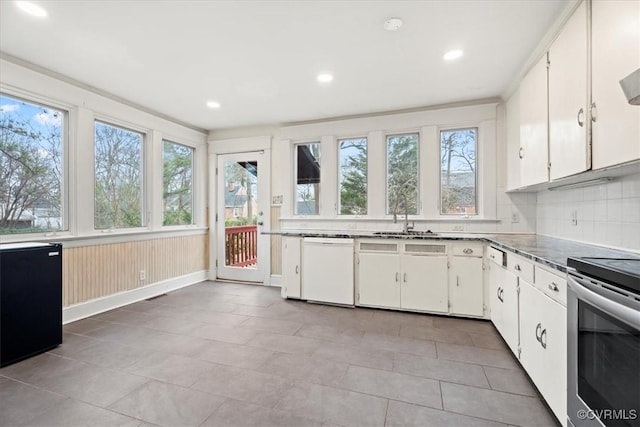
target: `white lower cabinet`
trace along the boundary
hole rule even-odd
[[[550,298],[528,282],[520,280],[520,345],[521,349],[520,362],[558,419],[564,424],[566,419],[567,409],[567,343],[566,308]]]
[[[453,314],[480,316],[484,315],[483,264],[483,259],[479,257],[453,256],[451,258],[449,276],[449,290],[450,312]]]
[[[516,275],[498,264],[490,262],[490,292],[491,320],[511,350],[517,355],[519,342],[518,315],[518,279]]]
[[[282,276],[283,282],[281,288],[281,293],[282,297],[293,298],[301,298],[301,246],[302,238],[298,237],[294,237],[284,236],[282,242],[283,255]]]
[[[396,252],[360,252],[359,256],[358,275],[358,280],[359,286],[357,304],[386,307],[400,307],[400,259],[397,253],[397,245],[390,245],[388,250],[395,246]]]
[[[413,255],[409,254],[401,255],[401,261],[402,279],[400,297],[400,307],[404,309],[446,313],[448,311],[447,256]]]

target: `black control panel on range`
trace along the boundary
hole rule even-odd
[[[580,258],[568,258],[567,265],[573,268],[579,273],[595,278],[614,285],[636,294],[640,294],[640,258],[606,258],[582,257]]]

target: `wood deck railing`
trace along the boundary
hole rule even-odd
[[[225,228],[225,266],[243,267],[257,264],[257,225],[247,225],[245,226],[237,226]]]

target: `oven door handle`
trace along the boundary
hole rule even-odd
[[[572,291],[576,294],[578,298],[594,306],[628,324],[636,329],[640,329],[640,315],[638,311],[632,308],[624,306],[589,289],[578,282],[569,275],[569,283]]]

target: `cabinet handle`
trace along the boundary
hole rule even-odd
[[[541,323],[538,323],[536,327],[535,333],[536,339],[539,342],[541,342],[541,332],[539,335],[539,331],[541,331],[542,327]]]
[[[582,108],[579,109],[577,116],[577,121],[579,126],[582,127],[584,126],[584,109]]]
[[[466,254],[471,254],[473,253],[473,249],[469,248],[465,248],[464,250],[463,248],[463,253]]]
[[[456,279],[456,286],[459,287],[459,277],[457,274]]]
[[[503,303],[504,302],[503,297],[503,289],[499,287],[497,291],[497,296],[501,303]]]
[[[592,122],[596,122],[597,116],[597,109],[596,104],[594,101],[591,105],[591,118]]]
[[[495,260],[495,256],[493,254],[489,256],[492,260]]]
[[[297,274],[299,274],[299,267],[300,266],[296,265],[295,272]]]
[[[553,291],[558,292],[559,292],[559,288],[555,282],[552,282],[552,283],[548,285],[548,288]]]
[[[544,330],[542,330],[540,337],[540,343],[544,350],[547,346],[546,338],[546,334],[547,332],[545,328]]]
[[[403,280],[406,284],[407,280],[407,273],[404,273],[403,276]]]
[[[521,271],[521,268],[519,264],[516,264],[514,268],[516,271]]]
[[[519,149],[519,154],[518,154],[520,159],[523,159],[524,157],[524,149],[525,148],[521,147]]]
[[[395,281],[398,282],[399,282],[399,272],[396,272],[395,277]]]

